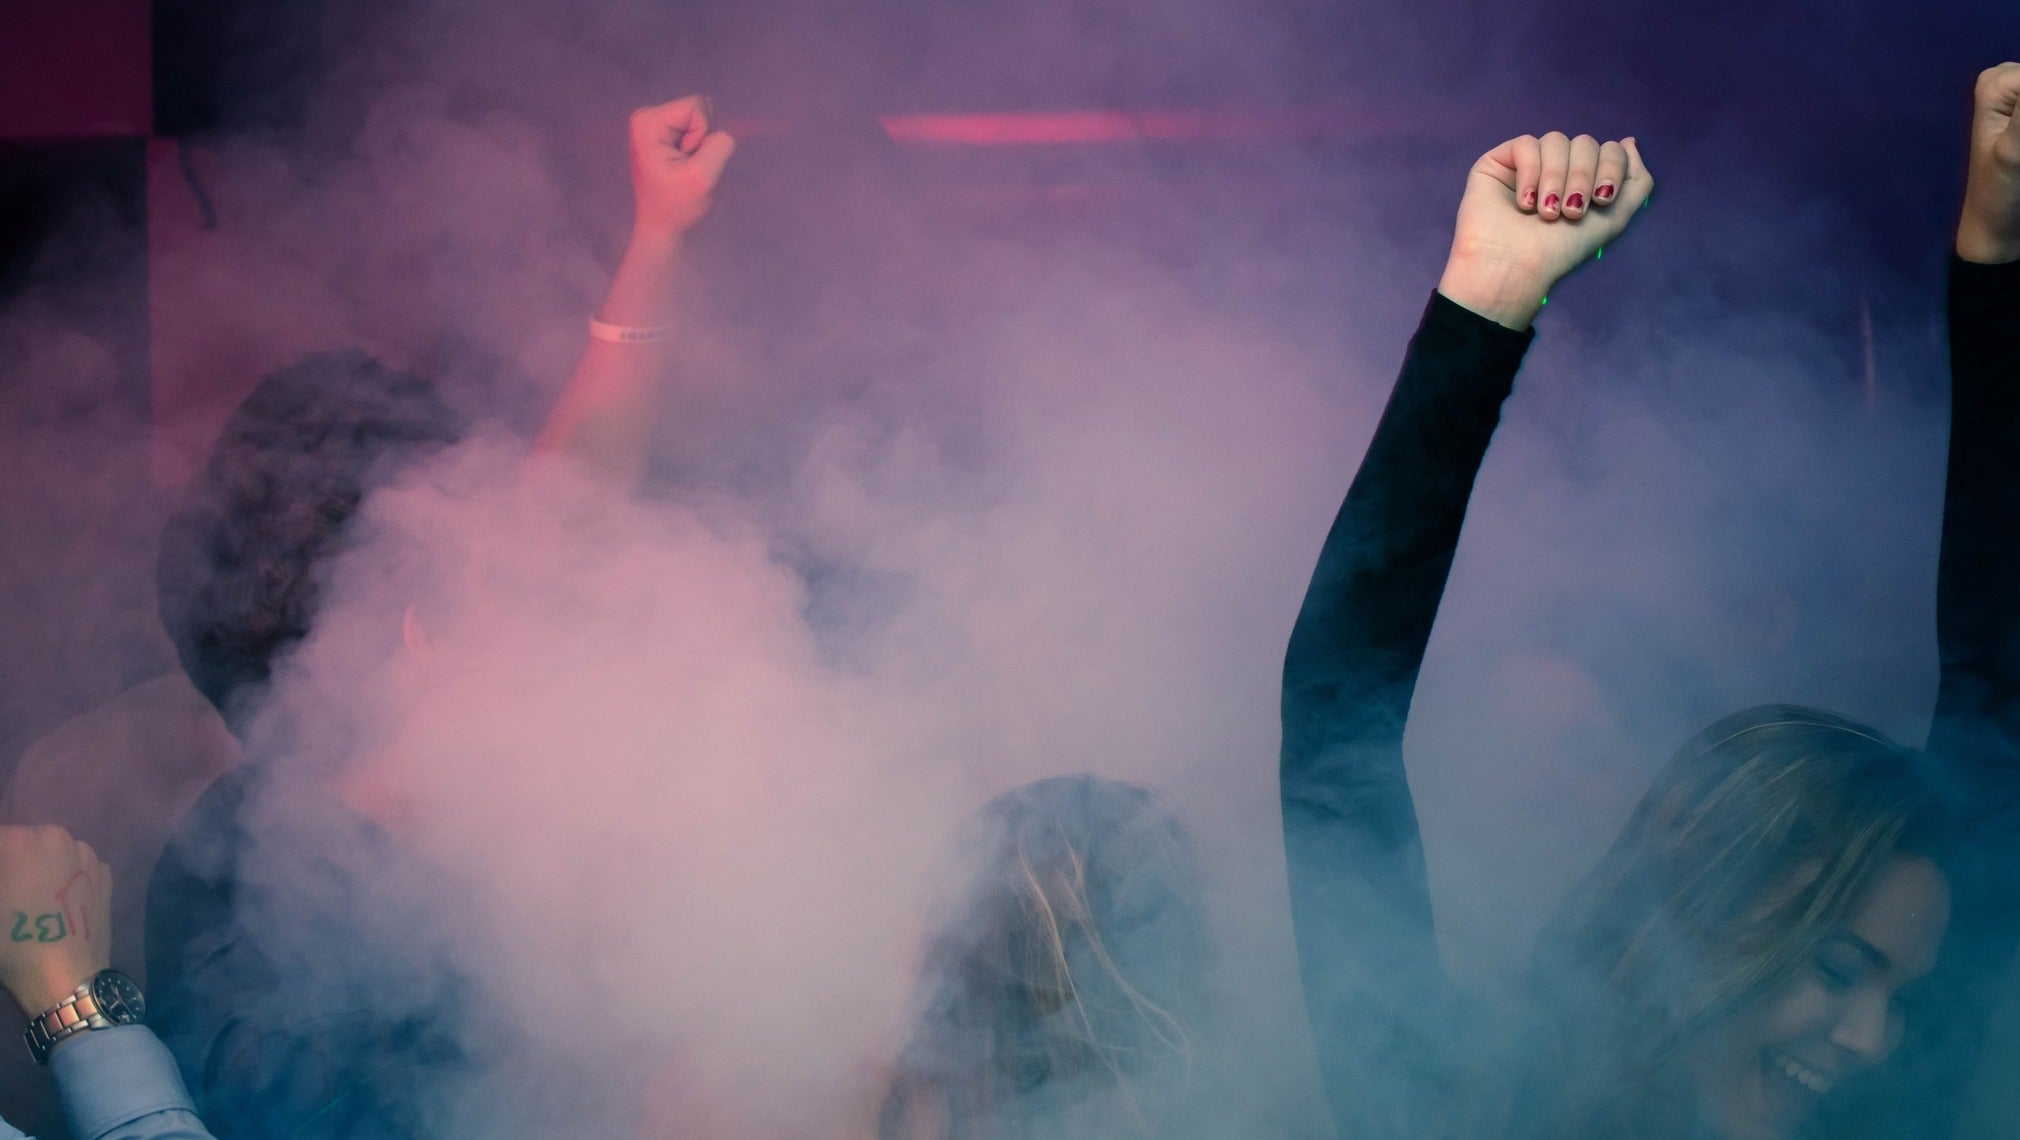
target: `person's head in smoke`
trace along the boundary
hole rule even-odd
[[[985,1137],[1150,1135],[1158,1132],[1189,1079],[1194,1034],[1204,1016],[1208,952],[1195,853],[1183,829],[1142,787],[1084,776],[1046,779],[1009,792],[985,806],[964,836],[962,893],[928,944],[920,981],[918,1021],[888,1090],[879,1121],[880,1140],[978,1140]]]
[[[369,490],[385,481],[401,462],[455,440],[462,423],[429,382],[353,351],[316,354],[266,376],[227,421],[188,504],[170,520],[163,534],[157,576],[160,617],[192,682],[236,730],[249,693],[269,679],[277,658],[307,635],[318,603],[319,575],[340,550],[345,530]]]
[[[1796,706],[1764,706],[1728,717],[1699,734],[1671,759],[1598,866],[1574,891],[1539,940],[1535,979],[1559,1030],[1547,1070],[1524,1098],[1523,1116],[1556,1136],[1715,1136],[1723,1140],[1779,1140],[1796,1132],[1831,1089],[1887,1059],[1904,1031],[1902,992],[1932,969],[1949,921],[1949,891],[1940,856],[1941,818],[1918,755],[1855,721]]]

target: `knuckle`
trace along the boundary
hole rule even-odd
[[[1569,141],[1567,136],[1562,132],[1553,130],[1542,136],[1542,142],[1549,144],[1556,144],[1565,143]]]

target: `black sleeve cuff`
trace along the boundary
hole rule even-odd
[[[1981,313],[1996,320],[2020,323],[2020,261],[1992,264],[1966,261],[1953,252],[1950,257],[1949,278],[1950,303],[1954,311]]]
[[[1534,327],[1518,331],[1509,329],[1456,303],[1438,292],[1433,291],[1421,323],[1421,329],[1474,345],[1495,355],[1512,356],[1518,363],[1535,337]]]

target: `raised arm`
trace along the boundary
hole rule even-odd
[[[1417,820],[1403,765],[1402,738],[1416,679],[1454,554],[1473,483],[1531,336],[1527,328],[1555,284],[1621,234],[1654,186],[1631,139],[1616,143],[1553,135],[1512,140],[1479,159],[1468,178],[1447,268],[1406,356],[1399,379],[1324,547],[1291,636],[1284,669],[1280,780],[1293,913],[1307,1005],[1329,1103],[1342,1136],[1421,1138],[1424,1116],[1444,1094],[1446,983],[1439,964]]]
[[[661,385],[677,351],[676,326],[686,288],[680,251],[687,233],[707,215],[719,178],[736,145],[729,133],[712,129],[708,104],[700,95],[634,111],[630,121],[630,149],[635,202],[633,233],[580,360],[536,442],[535,454],[567,454],[630,487],[642,476],[647,440],[659,410]]]
[[[1950,274],[1949,316],[1952,381],[1952,428],[1939,573],[1938,632],[1943,676],[1931,747],[1980,778],[2009,777],[2020,752],[2020,490],[2012,469],[2020,450],[2020,271],[2020,129],[2013,125],[2020,88],[2020,63],[1985,71],[1977,85],[1970,174]]]
[[[1976,87],[1969,177],[1950,270],[1948,307],[1952,381],[1951,434],[1939,568],[1938,625],[1941,677],[1929,747],[1957,800],[1964,826],[1955,868],[1953,926],[1944,953],[1950,981],[1925,1022],[1929,1038],[1909,1042],[1897,1068],[1904,1086],[1889,1093],[1883,1124],[1867,1134],[1894,1137],[1949,1137],[1977,1066],[1987,1022],[2013,958],[2020,922],[2015,860],[2020,858],[2020,470],[2020,196],[2020,128],[2014,124],[2020,97],[2020,64],[2008,63],[1982,73]]]

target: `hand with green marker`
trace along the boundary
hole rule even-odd
[[[0,828],[0,920],[4,920],[6,938],[0,938],[0,983],[30,1017],[54,1007],[110,963],[111,871],[88,846],[58,826],[5,826]]]
[[[1648,200],[1655,186],[1632,137],[1603,143],[1588,134],[1573,138],[1554,132],[1509,140],[1481,157],[1470,173],[1457,218],[1452,251],[1438,290],[1451,301],[1512,329],[1526,328],[1557,283],[1617,239]]]

